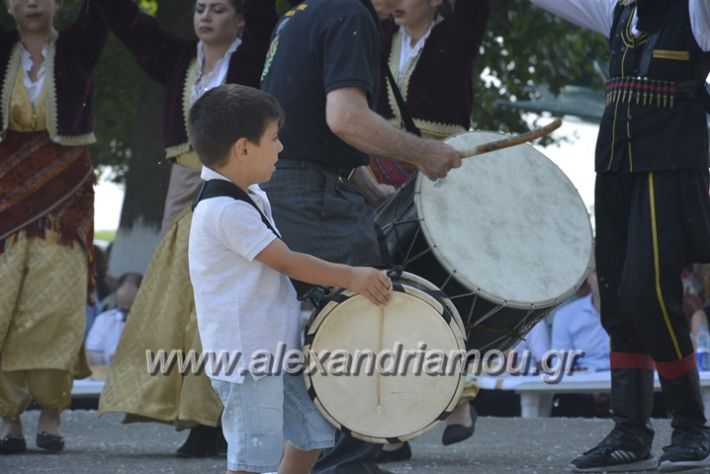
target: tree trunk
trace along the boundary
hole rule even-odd
[[[126,186],[119,227],[111,253],[108,274],[116,278],[127,271],[144,273],[160,238],[160,229],[171,166],[166,159],[163,140],[163,104],[165,93],[162,87],[143,74],[137,109],[137,116],[131,156],[129,160],[129,168],[126,177]],[[165,0],[160,3],[157,15],[158,21],[167,28],[187,36],[193,36],[190,12],[194,5],[192,0]]]

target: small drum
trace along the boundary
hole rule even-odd
[[[390,302],[384,307],[373,305],[365,297],[346,290],[341,290],[330,296],[313,315],[304,344],[304,352],[312,364],[314,354],[331,354],[321,365],[325,370],[308,371],[305,375],[308,391],[316,406],[336,428],[362,440],[378,443],[398,442],[413,438],[430,429],[440,420],[445,419],[456,406],[464,386],[465,345],[462,332],[462,322],[455,308],[435,286],[418,277],[404,273],[394,284]],[[447,356],[441,372],[435,363],[424,365],[429,356],[439,351]],[[344,360],[350,360],[336,367],[335,359]]]
[[[581,286],[590,268],[593,244],[591,225],[586,208],[576,189],[560,169],[532,146],[526,144],[466,159],[460,169],[452,170],[440,187],[420,174],[410,181],[379,209],[377,221],[387,235],[387,245],[394,263],[432,282],[452,300],[465,322],[468,349],[509,349],[539,320]],[[445,140],[456,149],[473,148],[478,145],[503,138],[502,134],[491,132],[465,132]]]

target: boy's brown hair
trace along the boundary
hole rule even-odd
[[[220,167],[226,164],[230,150],[234,143],[242,138],[258,144],[270,123],[277,120],[281,126],[284,118],[284,110],[273,96],[254,88],[235,84],[227,84],[214,88],[207,92],[194,103],[190,111],[188,121],[188,133],[191,145],[196,152],[202,164],[210,168]]]

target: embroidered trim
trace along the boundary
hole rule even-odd
[[[403,37],[401,27],[393,36],[393,38],[388,65],[394,76],[398,78],[399,65],[401,54],[401,50]],[[417,65],[424,47],[410,64],[404,75],[401,84],[398,84],[403,99],[407,102],[409,83],[413,72]],[[393,90],[388,81],[387,85],[388,97],[388,103],[392,112],[394,117],[398,118],[398,123],[402,123],[401,114],[397,105]]]
[[[662,59],[682,61],[690,61],[690,55],[689,51],[660,50],[654,50],[651,56],[655,59]]]
[[[633,35],[633,29],[632,25],[633,23],[634,13],[637,8],[636,6],[633,6],[626,25],[622,31],[621,37],[625,45],[629,48],[634,48],[643,44],[647,42],[648,36],[646,32],[641,32],[640,36],[636,39]]]
[[[429,135],[433,138],[443,139],[453,134],[467,130],[459,125],[433,121],[412,117],[415,124],[423,133]],[[388,61],[388,66],[396,77],[395,71],[398,72],[401,53],[403,36],[401,26],[393,36],[392,45]],[[394,117],[389,121],[398,128],[403,128],[401,115],[391,84],[387,81],[388,104]],[[411,77],[426,46],[426,44],[420,51],[416,58],[411,62],[406,72],[400,85],[400,91],[406,103],[408,95],[409,84]],[[442,20],[435,21],[435,26]]]
[[[20,42],[18,41],[13,48],[8,61],[7,68],[5,72],[1,99],[2,113],[2,131],[5,132],[9,127],[10,108],[11,104],[12,92],[19,68],[21,59]],[[0,141],[2,141],[2,137],[0,137]]]
[[[189,152],[191,148],[188,142],[186,142],[181,144],[169,147],[166,148],[166,158],[174,158],[185,153]]]
[[[452,135],[458,133],[468,131],[467,129],[457,124],[450,124],[413,118],[414,124],[421,130],[423,138],[444,139]],[[394,118],[389,120],[392,125],[398,128],[402,128],[401,120]]]
[[[182,110],[184,130],[187,134],[189,113],[191,106],[191,97],[192,87],[196,82],[198,74],[197,62],[197,58],[194,58],[187,69],[183,88],[182,103]],[[174,146],[166,147],[166,158],[170,159],[175,158],[183,154],[187,153],[192,150],[188,141]]]
[[[52,140],[64,146],[79,146],[92,144],[97,141],[94,132],[89,133],[80,135],[72,136],[53,136]]]
[[[49,135],[54,142],[64,144],[58,133],[58,112],[55,70],[56,40],[58,35],[56,31],[52,30],[50,36],[45,64],[46,69],[45,78],[46,102],[46,124]]]
[[[191,99],[192,88],[197,80],[198,74],[197,59],[194,58],[187,70],[183,93],[183,117],[184,129],[187,135],[189,112],[192,104]],[[189,151],[190,147],[188,142],[179,145],[187,148],[179,154]]]
[[[200,161],[196,152],[191,149],[190,151],[181,154],[174,159],[178,164],[198,171],[202,169],[202,165]]]

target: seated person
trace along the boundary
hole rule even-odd
[[[517,355],[517,357],[521,357],[525,351],[529,351],[532,357],[530,369],[532,370],[533,366],[538,367],[546,353],[550,348],[550,336],[546,317],[534,325],[528,334],[515,346],[513,350]],[[520,362],[516,361],[515,367],[519,366]]]
[[[98,315],[95,320],[87,337],[85,347],[87,359],[90,366],[103,365],[109,365],[117,348],[126,319],[142,281],[142,275],[137,273],[126,273],[119,278],[117,288],[115,293],[116,307]]]
[[[609,338],[601,324],[599,311],[600,301],[596,270],[593,270],[589,276],[587,282],[591,290],[590,294],[582,297],[558,310],[553,321],[551,349],[560,351],[579,350],[585,352],[574,360],[573,370],[610,370],[609,349]],[[553,416],[581,416],[585,417],[600,416],[608,416],[609,394],[557,394],[554,399],[552,412]]]
[[[553,322],[551,348],[555,350],[583,350],[584,354],[575,359],[574,370],[610,370],[609,351],[609,338],[601,323],[599,310],[600,302],[596,272],[594,269],[587,280],[592,292],[565,306],[556,312]]]
[[[694,267],[694,275],[700,284],[701,289],[698,295],[692,295],[686,294],[683,300],[686,317],[690,314],[691,339],[695,348],[697,349],[697,338],[703,327],[707,330],[709,328],[708,323],[708,315],[710,315],[710,264],[696,264]],[[692,312],[686,310],[692,307]],[[695,296],[695,299],[691,298]]]

